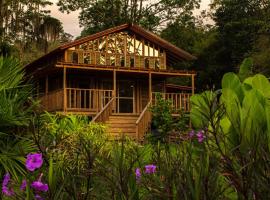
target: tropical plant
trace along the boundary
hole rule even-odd
[[[26,136],[27,132],[26,128],[30,125],[30,118],[34,108],[36,104],[30,99],[32,90],[31,86],[24,83],[22,67],[16,59],[10,58],[6,58],[0,57],[0,174],[2,175],[8,171],[14,179],[19,180],[20,176],[26,174],[24,166],[25,156],[28,153],[36,150],[34,143],[32,142],[30,138]]]
[[[200,95],[195,95],[192,99],[192,105],[191,118],[193,126],[197,128],[204,127],[208,128],[209,138],[212,138],[211,149],[220,155],[220,166],[226,179],[237,192],[239,199],[261,199],[268,198],[270,194],[268,190],[269,184],[267,180],[270,178],[268,173],[270,169],[268,163],[270,158],[269,155],[269,130],[269,110],[270,84],[265,76],[258,74],[252,77],[248,77],[242,83],[236,74],[232,73],[224,74],[222,82],[222,90],[215,92],[208,91]]]
[[[185,112],[181,110],[176,110],[174,109],[171,101],[169,100],[164,99],[161,94],[157,94],[156,99],[155,105],[152,106],[150,110],[151,110],[152,114],[152,131],[150,135],[149,136],[150,141],[155,142],[159,141],[166,142],[170,134],[175,134],[179,135],[188,130],[189,128],[189,115]],[[179,116],[177,117],[173,117],[173,112],[178,112]]]

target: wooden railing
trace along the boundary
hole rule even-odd
[[[174,112],[176,112],[176,113],[181,110],[181,111],[188,112],[190,111],[190,97],[193,95],[189,93],[159,93],[156,92],[152,93],[152,104],[156,106],[157,100],[158,95],[161,95],[163,99],[169,100],[171,101]]]
[[[47,111],[54,111],[63,110],[63,90],[61,89],[62,90],[58,90],[50,92],[47,94],[45,94],[39,98],[41,104],[43,108]]]
[[[114,102],[115,98],[112,98],[105,106],[92,120],[92,122],[104,122],[108,120],[110,115],[112,114]]]
[[[67,88],[66,94],[67,102],[67,110],[70,111],[80,111],[95,112],[99,112],[112,98],[112,90],[111,90],[88,89],[68,88]]]
[[[126,55],[117,53],[104,53],[96,51],[78,50],[67,50],[67,60],[64,61],[66,62],[80,64],[98,65],[111,66],[123,67],[134,68],[144,68],[149,69],[147,68],[156,69],[166,69],[166,61],[164,56],[145,56],[137,55],[133,53],[130,53]]]
[[[144,109],[140,115],[137,121],[136,122],[136,135],[137,141],[141,141],[146,132],[148,131],[151,125],[151,123],[152,115],[150,110],[151,102],[149,102]]]

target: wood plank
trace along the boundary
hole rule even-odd
[[[63,99],[63,111],[66,112],[67,108],[67,98],[66,83],[66,67],[64,67],[63,72],[63,88],[64,92]]]

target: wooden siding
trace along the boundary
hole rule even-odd
[[[63,101],[64,91],[62,88],[61,90],[57,90],[52,92],[50,92],[46,95],[40,97],[40,102],[42,106],[43,109],[47,111],[62,111],[63,109]]]

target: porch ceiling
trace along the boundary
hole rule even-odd
[[[131,68],[122,67],[100,66],[90,67],[83,64],[74,64],[60,63],[56,65],[56,68],[60,68],[75,69],[79,71],[85,71],[83,72],[90,71],[94,71],[98,73],[98,74],[103,73],[116,71],[118,75],[119,74],[127,74],[132,75],[136,77],[141,76],[148,76],[151,72],[152,76],[163,78],[171,77],[188,76],[196,75],[196,71],[180,70],[171,70],[151,69]]]

